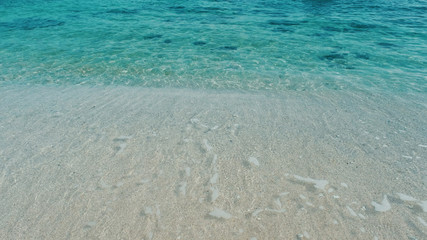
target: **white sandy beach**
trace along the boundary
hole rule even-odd
[[[287,92],[271,96],[261,93],[253,93],[152,89],[120,87],[94,87],[2,86],[0,90],[0,239],[367,239],[427,239],[427,110],[425,94],[403,94],[399,96],[371,93],[340,91]]]

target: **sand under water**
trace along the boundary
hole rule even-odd
[[[425,94],[390,94],[356,91],[292,91],[270,95],[261,92],[203,91],[172,89],[147,89],[135,87],[29,86],[3,86],[0,90],[0,239],[427,239],[427,110]]]

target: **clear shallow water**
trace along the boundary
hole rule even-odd
[[[83,1],[79,0],[43,1],[3,1],[0,5],[0,82],[25,84],[30,83],[50,84],[127,85],[207,89],[278,90],[350,89],[427,92],[427,2],[423,0],[417,1],[378,0],[370,1],[310,1],[306,0],[286,1],[195,1],[158,1]]]
[[[90,239],[122,236],[132,239],[273,239],[305,238],[346,239],[426,239],[427,222],[427,164],[426,58],[427,54],[426,5],[425,1],[188,1],[0,1],[0,173],[0,239]],[[196,91],[192,89],[259,90],[250,93],[237,91]],[[284,94],[264,93],[283,90]]]

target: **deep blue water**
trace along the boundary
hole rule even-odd
[[[427,92],[427,0],[269,0],[228,1],[168,0],[97,0],[93,1],[73,0],[0,0],[0,84],[41,84],[134,85],[138,86],[207,89],[270,90],[296,90],[343,89],[418,92]]]

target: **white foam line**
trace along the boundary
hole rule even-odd
[[[418,146],[423,148],[427,148],[427,145],[419,144]]]
[[[381,212],[385,212],[391,209],[391,206],[387,198],[387,195],[384,195],[384,197],[381,203],[382,204],[379,204],[373,201],[371,203],[374,207],[376,211]]]
[[[293,176],[298,180],[308,183],[314,184],[314,187],[318,189],[324,190],[324,189],[328,183],[328,181],[326,180],[318,180],[310,178],[307,178],[296,175]]]

